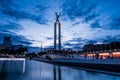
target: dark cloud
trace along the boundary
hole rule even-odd
[[[0,43],[2,43],[3,39],[3,37],[7,35],[7,36],[11,36],[13,44],[19,44],[28,45],[32,44],[33,41],[29,40],[24,36],[20,35],[18,35],[15,33],[13,32],[19,30],[21,30],[24,28],[17,22],[20,20],[28,19],[36,22],[42,24],[46,24],[47,22],[47,21],[43,15],[44,15],[44,12],[47,8],[48,10],[48,7],[41,5],[35,5],[34,3],[32,4],[29,3],[29,0],[28,1],[26,0],[27,1],[20,0],[22,1],[10,0],[0,0],[0,16],[1,14],[0,19]],[[32,8],[33,8],[35,9],[31,9],[29,12],[26,8],[30,6],[29,5],[33,5],[32,6]],[[27,4],[29,4],[28,6]]]
[[[10,36],[12,39],[12,43],[15,44],[19,44],[28,45],[32,44],[32,41],[27,39],[27,38],[21,35],[16,35],[18,34],[8,31],[6,32],[0,32],[0,40],[1,44],[3,41],[3,37],[6,36]]]
[[[53,43],[52,45],[48,46],[47,46],[43,49],[54,49]]]
[[[48,19],[45,19],[44,15],[43,17],[44,11],[49,7],[45,7],[41,5],[34,5],[33,3],[33,8],[34,6],[35,10],[32,9],[31,11],[27,11],[26,9],[21,9],[22,6],[25,6],[24,2],[23,4],[18,4],[23,1],[16,2],[15,0],[1,0],[0,5],[1,9],[0,7],[2,13],[4,13],[2,14],[7,16],[5,17],[10,17],[10,18],[15,20],[28,19],[35,21],[38,23],[42,24],[46,24],[47,20]],[[31,13],[33,12],[37,13],[35,14]],[[25,8],[28,6],[26,4],[26,7]]]
[[[120,34],[112,36],[106,36],[106,37],[102,39],[90,40],[85,40],[85,43],[88,44],[95,44],[100,42],[101,43],[107,43],[116,42],[114,41],[120,42]]]
[[[89,22],[89,21],[94,19],[99,15],[95,13],[94,13],[86,16],[85,17],[83,22]]]
[[[69,41],[68,41],[64,43],[63,47],[66,48],[66,47],[70,49],[81,50],[82,48],[82,43],[81,42],[73,43]]]
[[[64,48],[67,49],[71,49],[78,50],[76,51],[82,50],[83,46],[86,44],[96,44],[100,42],[101,43],[110,43],[114,41],[120,42],[120,34],[113,36],[106,36],[105,38],[101,39],[91,40],[79,38],[74,38],[63,43],[62,46],[64,50]],[[48,46],[45,48],[53,48],[53,46]],[[58,44],[57,43],[57,45],[58,45]]]
[[[14,34],[16,35],[11,35],[12,39],[14,44],[19,44],[28,45],[32,44],[32,41],[23,36],[19,35]]]
[[[113,36],[106,36],[106,38],[102,39],[103,43],[110,43],[115,41],[120,42],[120,34]]]
[[[68,41],[64,43],[64,46],[72,46],[73,44]]]
[[[13,21],[5,23],[0,22],[0,31],[5,32],[9,31],[10,30],[19,30],[17,29],[21,30],[24,28],[19,24],[15,22],[11,22]]]
[[[6,9],[6,8],[1,10],[3,14],[7,15],[14,19],[22,19],[29,18],[31,15],[27,13],[23,12],[25,11],[20,11],[12,9],[8,9],[10,8]]]
[[[88,22],[88,21],[93,19],[97,17],[98,16],[96,12],[96,5],[86,1],[87,0],[76,0],[78,1],[74,0],[69,0],[68,2],[68,0],[63,4],[62,9],[63,14],[69,18],[69,19],[74,20],[77,18],[83,18],[83,22]]]
[[[11,8],[12,6],[17,7],[16,3],[15,5],[13,1],[14,0],[0,0],[0,7],[5,8]]]
[[[14,21],[1,21],[0,24],[0,41],[2,42],[3,41],[3,37],[7,35],[7,36],[11,36],[13,41],[13,43],[25,44],[25,45],[30,44],[29,40],[28,40],[23,36],[18,35],[15,33],[11,31],[13,31],[22,30],[23,28],[21,25]],[[26,39],[26,43],[25,42]],[[31,44],[32,44],[32,43],[31,42]]]
[[[29,45],[33,43],[27,40],[17,40],[16,42],[20,44]]]
[[[100,28],[101,27],[99,21],[100,20],[97,20],[93,23],[92,23],[90,27],[95,28]]]
[[[66,46],[71,48],[72,49],[78,50],[82,50],[82,47],[86,44],[96,44],[100,42],[101,43],[110,43],[115,41],[120,42],[120,34],[113,36],[106,36],[106,37],[102,39],[97,39],[99,40],[95,39],[97,40],[88,40],[86,39],[84,40],[80,38],[75,38],[71,40],[65,42],[63,46],[64,48]]]
[[[27,46],[28,50],[28,53],[32,53],[33,52],[38,53],[40,51],[40,47],[37,47]]]
[[[43,10],[50,8],[47,6],[37,5],[35,6],[37,9],[36,13],[37,12],[39,14],[41,14],[41,11],[45,11]]]
[[[73,38],[72,42],[79,42],[84,41],[82,38]]]
[[[49,40],[53,40],[53,37],[48,37],[45,39]]]
[[[71,48],[72,49],[78,50],[82,50],[83,46],[87,44],[96,44],[100,42],[101,43],[110,43],[114,41],[118,41],[117,42],[119,41],[120,43],[120,34],[118,35],[112,36],[108,36],[103,39],[97,39],[99,40],[95,39],[97,40],[92,40],[84,39],[84,40],[80,38],[74,38],[71,40],[66,41],[63,46],[63,47],[67,47],[66,46]]]
[[[97,43],[97,40],[86,40],[86,44],[93,44]]]
[[[110,25],[111,29],[120,29],[120,16],[116,16],[118,17],[113,18]]]
[[[77,50],[81,50],[83,46],[83,44],[85,40],[83,40],[80,38],[74,38],[71,40],[67,40],[69,41],[64,42],[63,47],[65,47],[66,49],[66,47]]]

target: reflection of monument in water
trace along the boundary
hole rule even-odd
[[[55,13],[56,15],[56,20],[54,24],[54,49],[57,50],[55,49],[61,50],[61,25],[59,20],[60,14]],[[58,28],[58,49],[57,46],[57,26]]]
[[[54,65],[53,67],[53,71],[54,75],[52,76],[54,76],[54,80],[61,80],[61,70],[60,66],[58,66]]]

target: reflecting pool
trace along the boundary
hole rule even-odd
[[[18,64],[16,60],[14,66],[12,62],[8,61],[9,62],[3,62],[5,63],[0,62],[3,66],[0,65],[0,80],[120,80],[120,77],[118,76],[105,74],[99,73],[88,71],[76,69],[62,66],[59,66],[51,64],[41,62],[37,61],[30,60],[26,60],[25,62],[26,63],[22,65],[22,63],[18,62]],[[10,63],[11,63],[12,63],[11,65]]]

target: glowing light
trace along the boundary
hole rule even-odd
[[[25,58],[0,58],[0,60],[24,60],[25,62]]]

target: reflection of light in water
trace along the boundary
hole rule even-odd
[[[0,58],[0,73],[9,73],[7,74],[12,73],[24,73],[25,71],[25,59],[23,58]]]
[[[25,58],[0,58],[0,60],[20,60],[18,61],[22,60],[25,60]]]
[[[25,58],[23,61],[23,74],[25,71]]]

